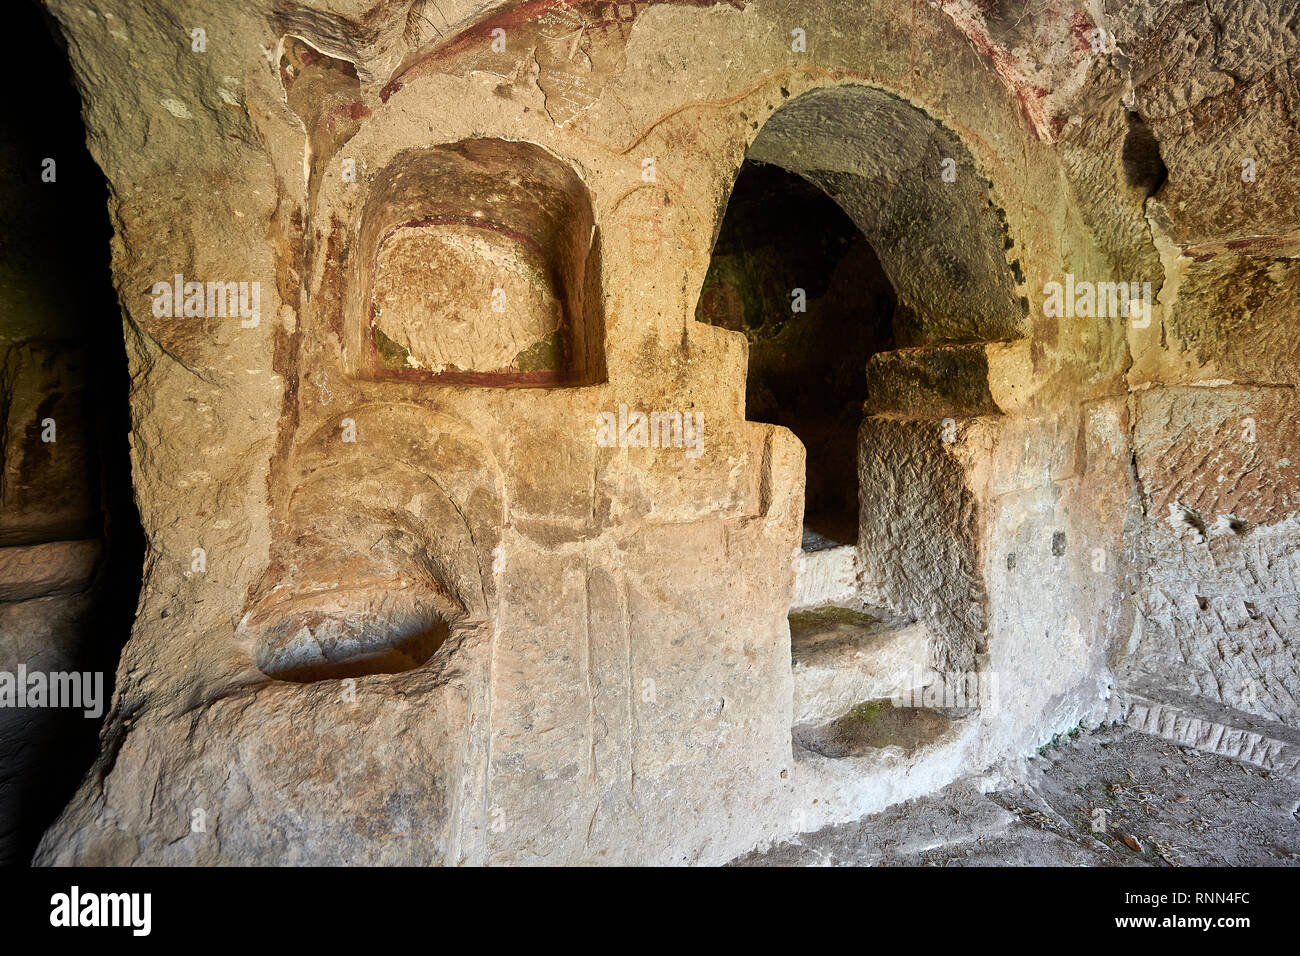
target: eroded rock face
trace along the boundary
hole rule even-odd
[[[1135,436],[1139,476],[1147,519],[1141,531],[1144,556],[1143,629],[1129,664],[1147,683],[1164,680],[1240,710],[1295,724],[1300,693],[1297,648],[1297,594],[1300,548],[1295,518],[1297,486],[1293,458],[1300,441],[1293,388],[1224,387],[1211,388],[1162,388],[1141,394]]]
[[[1216,9],[1180,19],[1146,4],[1058,4],[1014,16],[989,3],[455,3],[169,4],[48,2],[70,42],[92,147],[112,187],[115,268],[133,373],[133,467],[151,560],[99,762],[36,856],[43,863],[716,863],[801,828],[848,820],[1028,751],[1053,733],[1104,716],[1116,673],[1141,668],[1244,707],[1219,677],[1260,680],[1256,711],[1295,720],[1290,522],[1295,522],[1290,354],[1265,346],[1295,296],[1295,184],[1293,20]],[[789,429],[746,419],[746,336],[696,310],[735,175],[746,159],[795,173],[835,201],[874,252],[894,303],[872,344],[853,469],[859,492],[856,597],[886,606],[909,629],[890,657],[970,676],[998,698],[899,716],[879,734],[802,698],[798,706],[854,745],[811,747],[796,733],[789,624],[804,514],[805,450]],[[1185,597],[1225,568],[1165,523],[1162,507],[1228,518],[1233,568],[1271,567],[1265,607],[1242,576],[1207,597],[1247,611],[1217,629],[1201,626]],[[1147,307],[1130,315],[1049,306],[1047,287],[1077,281],[1148,285]],[[1244,638],[1271,652],[1189,675],[1182,662]],[[1247,100],[1256,179],[1214,137],[1232,125]],[[1255,446],[1236,449],[1237,416],[1254,419]],[[1251,335],[1215,338],[1229,313]],[[864,645],[853,666],[887,666]],[[887,678],[829,685],[890,689]]]

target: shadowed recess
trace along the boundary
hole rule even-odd
[[[408,671],[425,664],[445,641],[450,628],[444,617],[430,606],[428,596],[411,592],[415,589],[349,588],[334,589],[278,602],[255,613],[248,625],[257,635],[253,658],[259,670],[277,680],[308,682]]]
[[[747,419],[782,425],[795,433],[807,448],[804,549],[809,550],[857,542],[857,432],[868,387],[864,371],[870,355],[892,346],[893,291],[869,242],[843,210],[820,188],[779,166],[747,162],[736,178],[696,310],[696,320],[744,333],[749,344],[746,396]]]
[[[353,293],[350,299],[349,361],[357,377],[493,386],[550,386],[587,384],[604,380],[603,319],[600,294],[599,237],[587,188],[569,167],[536,145],[498,140],[466,140],[454,144],[403,151],[372,182],[362,216]]]

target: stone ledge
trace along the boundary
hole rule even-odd
[[[75,594],[84,591],[89,585],[102,549],[102,543],[95,538],[0,548],[0,601],[23,601],[40,597]]]
[[[1013,412],[1023,406],[1029,395],[1022,385],[1028,365],[1027,344],[1023,341],[926,346],[898,349],[873,355],[867,365],[868,397],[863,409],[866,414],[902,414],[914,418],[956,416],[994,415]]]
[[[1300,733],[1290,728],[1205,701],[1174,693],[1160,695],[1178,699],[1176,703],[1166,703],[1129,691],[1121,691],[1116,694],[1123,722],[1130,728],[1162,738],[1178,745],[1243,761],[1300,782]]]
[[[793,724],[815,724],[840,717],[856,705],[871,700],[898,695],[910,688],[915,675],[924,671],[928,661],[929,632],[923,624],[900,619],[877,609],[865,614],[850,608],[830,607],[791,615],[792,672],[794,687]]]

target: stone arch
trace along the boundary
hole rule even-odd
[[[739,179],[755,164],[784,170],[829,197],[869,245],[872,256],[859,257],[864,279],[877,262],[892,295],[886,314],[859,317],[881,325],[858,366],[866,385],[846,456],[855,470],[858,500],[856,529],[829,540],[806,524],[805,555],[794,601],[796,607],[831,601],[859,601],[923,623],[926,633],[916,665],[973,671],[987,641],[981,528],[982,481],[997,445],[989,419],[1003,414],[989,391],[988,352],[1027,335],[1028,304],[1017,291],[1023,279],[1005,218],[961,137],[926,112],[896,95],[870,86],[851,84],[810,90],[773,112],[750,144]],[[840,359],[850,337],[821,343],[825,354]],[[814,486],[814,457],[808,437],[800,435],[809,451],[808,487]]]
[[[1027,308],[1014,294],[1017,279],[1004,254],[1010,245],[1005,222],[989,195],[990,184],[977,172],[972,156],[956,134],[921,109],[883,90],[859,84],[813,89],[779,108],[764,124],[748,150],[749,160],[782,166],[818,186],[842,208],[872,244],[900,300],[895,319],[895,338],[900,347],[1010,339],[1024,335]]]

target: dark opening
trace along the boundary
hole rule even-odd
[[[20,663],[32,669],[103,673],[103,714],[112,696],[116,666],[134,618],[143,567],[144,537],[132,495],[129,455],[128,377],[120,308],[110,272],[110,225],[105,177],[87,152],[80,99],[71,82],[67,52],[53,22],[34,3],[19,3],[9,10],[14,43],[27,53],[27,93],[10,98],[0,129],[0,369],[0,463],[6,478],[0,491],[0,549],[44,547],[62,555],[100,552],[88,579],[72,576],[47,593],[11,586],[0,601],[0,671],[14,672]],[[27,863],[41,835],[66,804],[93,761],[103,717],[88,720],[80,709],[0,710],[0,864]],[[40,418],[55,419],[57,441],[42,444]],[[53,159],[53,182],[41,177]]]
[[[1168,172],[1161,156],[1157,139],[1138,113],[1129,110],[1126,114],[1128,131],[1123,144],[1121,158],[1126,180],[1129,185],[1142,190],[1144,197],[1153,196],[1167,179]]]
[[[713,251],[696,312],[696,320],[744,333],[749,341],[746,418],[788,427],[808,449],[803,547],[809,551],[858,542],[857,435],[867,391],[866,364],[872,354],[893,348],[894,292],[868,240],[839,206],[817,186],[778,166],[746,161],[737,178]]]
[[[278,680],[306,683],[381,674],[400,673],[420,667],[429,660],[449,636],[450,622],[432,606],[434,595],[414,589],[363,587],[327,591],[285,600],[254,613],[248,625],[255,633],[254,662],[264,674]]]

